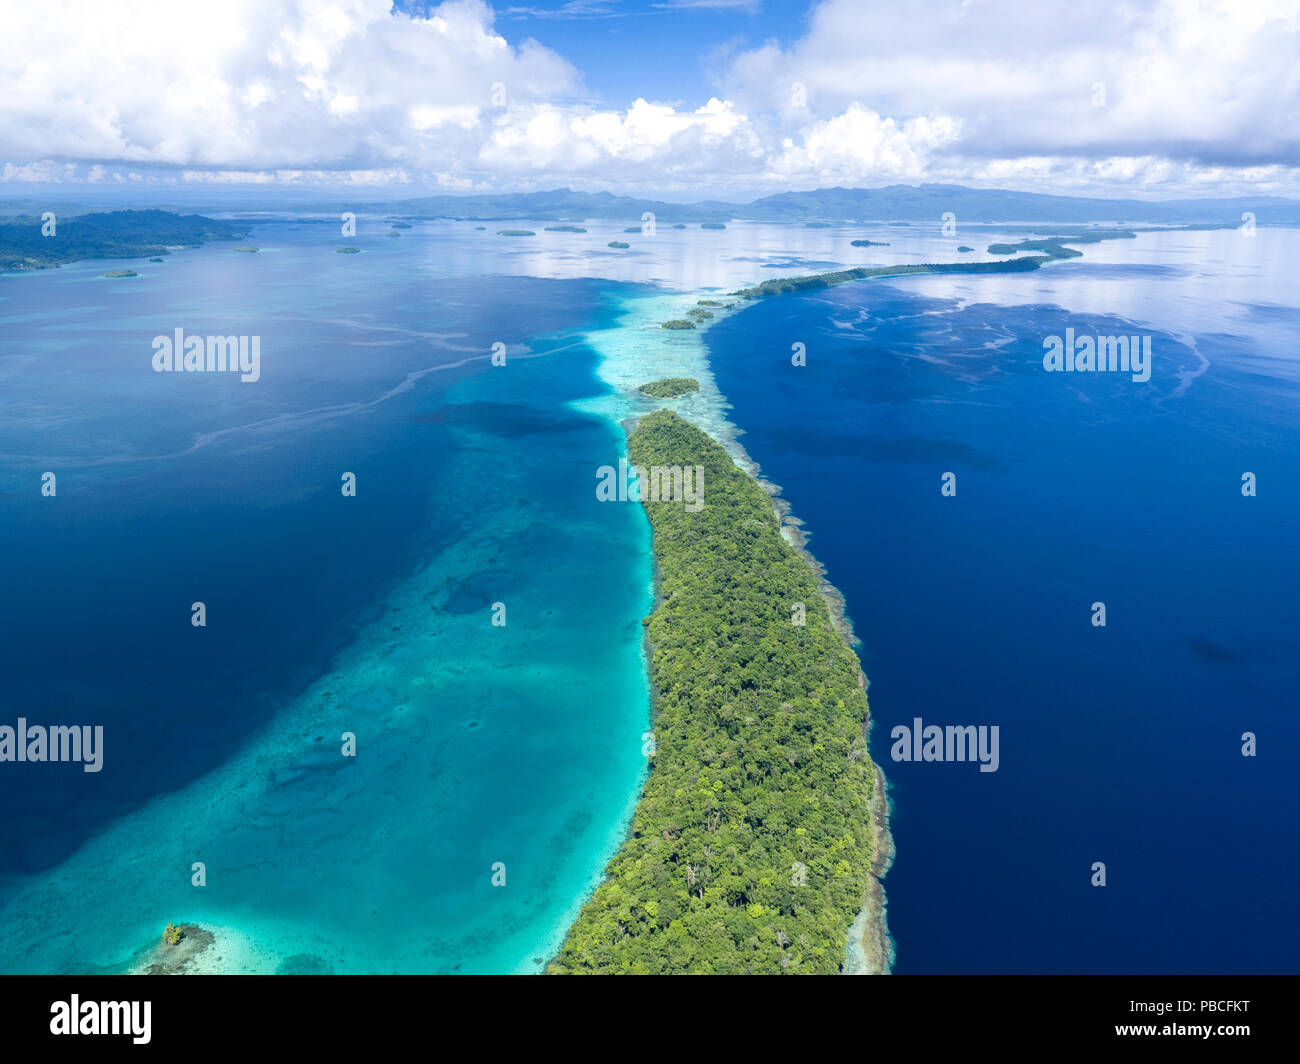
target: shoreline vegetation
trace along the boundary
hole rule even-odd
[[[628,836],[567,934],[549,972],[836,973],[845,970],[849,936],[880,894],[876,875],[885,860],[884,783],[866,748],[868,708],[861,667],[822,594],[820,577],[803,552],[786,540],[773,498],[707,434],[667,409],[645,415],[629,435],[629,455],[636,465],[694,467],[702,470],[706,503],[697,514],[674,502],[644,502],[652,526],[657,577],[657,605],[645,622],[651,653],[655,750]]]

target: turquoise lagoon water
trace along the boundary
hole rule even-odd
[[[197,921],[219,932],[204,964],[217,971],[528,971],[540,967],[619,840],[645,767],[640,745],[649,717],[639,622],[651,603],[648,529],[638,507],[596,503],[594,470],[624,453],[619,427],[571,405],[604,390],[578,328],[600,326],[614,309],[593,281],[485,275],[446,261],[436,237],[339,241],[318,226],[262,226],[257,256],[215,245],[140,266],[134,281],[103,280],[101,263],[0,281],[3,331],[0,487],[4,518],[4,720],[104,725],[104,770],[89,775],[73,765],[5,765],[0,866],[0,966],[15,972],[121,969],[171,921]],[[262,380],[151,372],[151,339],[174,330],[261,336]],[[58,496],[42,499],[37,488],[42,471],[57,472]],[[207,627],[190,626],[191,602],[207,604]],[[356,498],[341,495],[342,473],[357,474]],[[505,344],[506,366],[488,364],[493,343]],[[343,733],[356,734],[356,757],[341,756]],[[205,865],[206,886],[191,885],[192,863]],[[360,244],[363,255],[336,255],[340,243]],[[493,626],[493,603],[505,604],[505,625]]]

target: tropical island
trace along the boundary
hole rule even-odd
[[[150,975],[166,975],[189,974],[196,972],[200,956],[216,941],[213,933],[195,924],[180,924],[168,923],[159,941],[141,957],[133,967],[134,973]]]
[[[139,276],[134,270],[127,269],[119,270],[106,272],[102,276],[106,278],[131,278]]]
[[[547,970],[553,973],[838,973],[844,968],[849,931],[875,890],[877,772],[864,740],[868,708],[858,660],[832,619],[812,566],[784,537],[770,496],[706,434],[668,410],[645,415],[628,438],[630,459],[638,466],[701,469],[703,507],[692,513],[679,501],[646,502],[658,575],[656,607],[645,623],[654,701],[652,762],[629,832]]]
[[[67,263],[89,259],[143,258],[161,256],[176,248],[197,247],[209,240],[233,240],[247,235],[249,228],[245,225],[216,220],[199,215],[181,215],[161,210],[120,210],[55,218],[53,230],[49,236],[43,235],[45,223],[40,216],[22,215],[0,219],[0,271],[54,268]]]
[[[750,300],[797,291],[813,290],[859,280],[923,273],[990,273],[1023,272],[1036,269],[1050,258],[1046,255],[1023,257],[993,262],[914,264],[872,267],[861,267],[802,277],[774,278],[732,293],[735,297]]]
[[[696,328],[695,323],[687,319],[672,319],[662,323],[661,328],[671,330],[690,330]]]
[[[638,389],[642,394],[655,398],[676,398],[699,390],[699,381],[693,378],[673,377],[663,378],[643,385]]]

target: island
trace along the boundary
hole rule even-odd
[[[536,235],[535,231],[522,229],[506,229],[497,231],[497,235],[501,236],[524,237],[530,237]]]
[[[857,247],[880,246],[890,246],[888,242],[879,242],[868,239],[859,239],[851,241],[851,246]]]
[[[661,328],[672,330],[688,330],[696,328],[695,323],[686,319],[672,319],[661,324]]]
[[[771,497],[706,434],[671,411],[659,410],[642,417],[629,437],[629,458],[636,466],[699,470],[703,506],[693,513],[680,501],[646,501],[656,568],[656,604],[645,625],[653,698],[651,763],[627,837],[546,969],[551,973],[835,974],[844,968],[850,930],[878,893],[875,856],[885,847],[874,811],[883,792],[865,740],[868,706],[858,659],[832,618],[811,562],[784,538]]]
[[[705,222],[700,225],[700,229],[711,230],[724,230],[728,227],[724,223],[718,222]]]
[[[401,221],[393,221],[389,223],[392,229],[411,229],[413,224]]]
[[[626,249],[630,247],[629,243],[622,241],[615,240],[608,243],[607,247],[618,249]]]
[[[201,246],[207,240],[234,240],[248,235],[249,226],[192,215],[182,215],[160,210],[121,210],[59,217],[54,232],[47,236],[43,234],[44,223],[39,216],[23,215],[0,219],[0,270],[9,271],[55,268],[63,264],[90,259],[144,258],[165,255],[172,249]]]
[[[697,306],[687,311],[686,316],[693,319],[698,320],[710,319],[714,317],[713,311],[703,308]]]
[[[195,972],[199,958],[215,941],[214,933],[196,924],[178,924],[168,923],[159,942],[142,956],[133,967],[134,973],[150,975],[168,975],[191,974]]]
[[[962,245],[957,248],[958,253],[968,253],[974,250],[971,246]]]
[[[544,231],[548,232],[587,233],[587,229],[583,227],[574,225],[558,225],[554,226],[547,226]]]
[[[632,226],[624,229],[624,233],[641,233],[642,231],[641,226]]]
[[[401,238],[401,233],[395,230],[390,230],[386,235],[387,237],[392,238]]]
[[[738,298],[750,300],[792,292],[813,290],[859,280],[925,273],[945,273],[968,274],[1025,272],[1037,269],[1049,261],[1081,257],[1082,252],[1066,246],[1066,242],[1075,243],[1097,243],[1105,240],[1134,238],[1138,232],[1153,231],[1149,229],[1063,231],[1043,238],[1025,239],[1015,244],[1003,243],[989,245],[988,250],[991,254],[1010,255],[1023,250],[1036,251],[1040,253],[990,262],[969,262],[902,264],[890,266],[861,267],[801,277],[776,278],[730,293]],[[1184,226],[1185,230],[1214,227]],[[1167,226],[1159,231],[1170,231]]]
[[[134,270],[127,269],[106,272],[102,276],[106,278],[133,278],[139,276]]]
[[[716,308],[731,305],[729,304],[725,304],[718,300],[703,298],[697,301],[697,306]]]
[[[165,260],[161,257],[151,257],[148,262],[155,263],[161,263]]]
[[[660,379],[643,385],[638,389],[642,394],[654,398],[676,398],[699,390],[699,381],[693,378],[673,377]]]
[[[731,293],[738,298],[750,300],[792,292],[818,289],[858,280],[923,273],[989,273],[1024,272],[1035,269],[1048,260],[1048,256],[1027,256],[1004,261],[990,262],[922,264],[905,264],[892,266],[862,267],[802,277],[776,278]]]
[[[260,248],[256,246],[241,246],[231,249],[234,251],[240,253],[256,253],[260,252]]]

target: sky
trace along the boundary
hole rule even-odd
[[[524,191],[561,187],[666,198],[742,201],[790,189],[939,182],[1065,194],[1158,198],[1248,194],[1300,195],[1300,0],[910,0],[903,4],[862,0],[500,0],[446,0],[137,0],[122,6],[83,0],[0,0],[0,18],[10,45],[0,55],[0,195],[76,189],[338,191],[392,199],[438,192]]]

